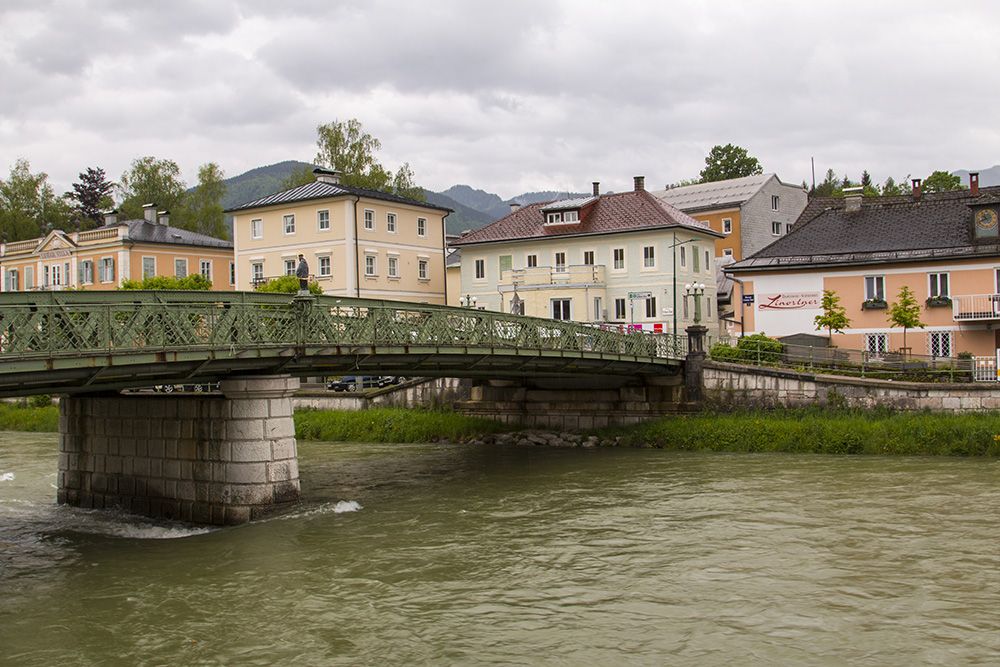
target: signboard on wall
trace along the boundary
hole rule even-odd
[[[819,292],[798,292],[794,293],[781,293],[761,294],[757,308],[762,311],[769,310],[794,310],[817,309],[821,308],[821,300],[822,294]]]

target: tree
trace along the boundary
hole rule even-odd
[[[317,127],[319,153],[315,162],[328,168],[342,172],[341,182],[348,185],[389,192],[425,201],[422,188],[418,188],[413,181],[413,174],[407,162],[394,175],[376,160],[375,153],[382,148],[380,141],[364,131],[361,123],[355,118],[343,122],[337,121]]]
[[[814,322],[816,329],[827,328],[829,333],[829,337],[832,342],[832,332],[843,333],[843,329],[850,325],[851,321],[846,314],[845,308],[840,305],[840,298],[831,290],[823,290],[823,296],[821,302],[822,314],[815,317]]]
[[[317,178],[313,172],[314,167],[310,165],[301,165],[293,168],[292,172],[286,179],[282,180],[280,185],[281,191],[288,190],[314,182]]]
[[[294,275],[284,275],[269,280],[255,287],[255,291],[274,293],[289,293],[294,294],[299,291],[299,279]],[[314,295],[321,295],[323,291],[316,281],[308,282],[309,292]]]
[[[925,324],[920,321],[920,306],[910,288],[904,285],[898,296],[898,300],[889,307],[888,314],[888,320],[891,327],[899,326],[903,328],[903,347],[906,348],[906,332],[908,328],[925,328]]]
[[[912,189],[910,185],[910,175],[908,174],[902,181],[897,184],[891,176],[887,178],[882,188],[882,196],[892,196],[909,195]]]
[[[32,174],[28,160],[19,158],[11,169],[10,175],[7,181],[0,181],[0,231],[7,235],[7,240],[12,241],[36,238],[55,228],[70,231],[72,209],[62,198],[56,197],[45,173]]]
[[[191,230],[187,208],[186,184],[180,179],[180,170],[177,164],[170,160],[159,160],[151,156],[134,159],[131,168],[123,174],[118,187],[121,201],[119,211],[123,220],[143,218],[142,206],[146,204],[155,203],[158,208],[170,211],[173,225]]]
[[[959,190],[964,189],[961,183],[961,178],[946,171],[935,171],[922,182],[924,192],[942,192]]]
[[[701,182],[712,182],[754,175],[762,173],[762,168],[756,158],[749,156],[746,149],[731,144],[724,146],[714,146],[706,158],[706,167],[700,172]]]
[[[79,182],[73,184],[73,192],[66,192],[66,197],[76,202],[75,210],[83,218],[94,224],[89,226],[98,226],[103,224],[103,212],[114,207],[114,202],[111,196],[114,184],[106,179],[105,171],[101,168],[87,168],[86,172],[79,173]]]
[[[226,224],[224,208],[220,203],[226,192],[226,186],[223,182],[225,172],[215,163],[210,162],[199,167],[199,186],[190,194],[189,205],[190,215],[196,231],[216,238],[227,239],[229,235]]]

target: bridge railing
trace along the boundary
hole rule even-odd
[[[630,356],[683,358],[685,345],[683,337],[635,330],[620,332],[580,323],[442,306],[327,296],[301,298],[286,294],[247,292],[224,293],[218,292],[121,291],[109,292],[66,291],[62,292],[0,294],[0,359],[59,355],[114,354],[135,351],[176,351],[184,349],[343,346],[414,346],[496,348],[589,352]]]

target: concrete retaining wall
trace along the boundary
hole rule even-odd
[[[294,407],[327,410],[363,410],[375,407],[418,407],[453,406],[458,402],[470,398],[474,381],[470,379],[448,378],[429,378],[408,381],[399,385],[361,394],[333,393],[320,389],[313,393],[306,391],[300,392],[293,397]]]
[[[243,523],[299,499],[297,453],[290,396],[299,386],[296,378],[276,376],[223,381],[222,390],[227,395],[125,395],[61,399],[58,502],[89,508],[121,508],[132,513],[217,525]]]
[[[780,369],[753,367],[707,361],[703,367],[705,408],[727,410],[742,408],[798,407],[816,404],[863,408],[868,409],[881,406],[910,411],[928,409],[935,411],[971,412],[1000,409],[1000,384],[986,383],[918,383],[812,374]]]

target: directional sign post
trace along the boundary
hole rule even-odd
[[[648,291],[644,292],[631,292],[627,295],[629,299],[648,299],[652,297],[652,293]]]

